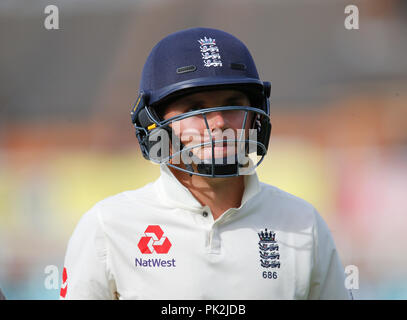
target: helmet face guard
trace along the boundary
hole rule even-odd
[[[195,28],[174,33],[161,40],[152,50],[143,69],[139,96],[130,113],[143,156],[155,163],[164,164],[187,173],[207,177],[230,177],[253,173],[254,169],[261,163],[267,152],[271,129],[269,99],[272,83],[260,81],[252,58],[246,47],[236,38],[229,34],[219,30],[204,28]],[[232,89],[245,93],[250,99],[250,106],[216,106],[184,113],[165,120],[157,115],[166,104],[183,96],[198,92],[223,89]],[[222,133],[221,139],[213,135],[207,119],[211,112],[238,112],[242,119],[242,126]],[[184,140],[181,131],[175,130],[184,119],[201,119],[205,131],[197,134],[202,140],[192,144]]]
[[[262,161],[267,152],[271,129],[269,114],[260,108],[248,106],[221,106],[202,109],[184,113],[165,120],[159,118],[153,107],[146,105],[142,106],[134,106],[133,122],[143,155],[147,159],[159,164],[165,164],[176,169],[191,174],[208,177],[230,177],[251,174]],[[240,128],[223,132],[221,139],[214,138],[207,117],[213,112],[229,113],[228,112],[241,113],[243,119]],[[203,140],[196,143],[186,145],[180,141],[184,140],[175,134],[174,127],[178,127],[181,121],[192,117],[202,119],[205,125],[205,130]],[[220,145],[226,145],[226,155],[219,157],[215,157],[215,147]],[[196,156],[203,149],[210,150],[211,156],[207,158]],[[142,93],[138,100],[140,104],[147,100]],[[202,132],[194,136],[202,137]]]

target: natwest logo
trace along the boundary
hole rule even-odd
[[[172,245],[168,238],[163,236],[164,232],[159,225],[151,225],[146,228],[144,235],[140,240],[138,244],[138,248],[139,248],[142,254],[151,254],[154,252],[158,254],[164,254],[168,253]]]

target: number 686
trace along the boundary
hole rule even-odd
[[[265,271],[262,274],[263,278],[268,279],[277,279],[277,272]]]

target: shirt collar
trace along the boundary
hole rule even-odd
[[[175,177],[167,165],[161,163],[160,168],[161,174],[156,183],[160,197],[162,197],[165,202],[171,206],[194,211],[202,211],[203,207],[187,188]],[[237,209],[241,208],[260,191],[260,186],[257,174],[254,171],[252,174],[244,176],[245,187],[242,199],[241,206]]]

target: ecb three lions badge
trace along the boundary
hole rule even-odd
[[[205,37],[199,40],[198,41],[200,45],[200,49],[202,57],[204,64],[205,67],[222,67],[222,63],[221,58],[219,51],[219,49],[216,43],[216,39],[209,37],[208,39],[205,35]]]
[[[258,232],[259,240],[258,244],[259,244],[260,263],[262,268],[264,268],[262,272],[262,277],[266,279],[278,279],[278,274],[276,270],[277,268],[279,269],[281,265],[280,260],[279,246],[276,240],[276,235],[274,231],[270,231],[269,232],[267,228],[263,231]]]

